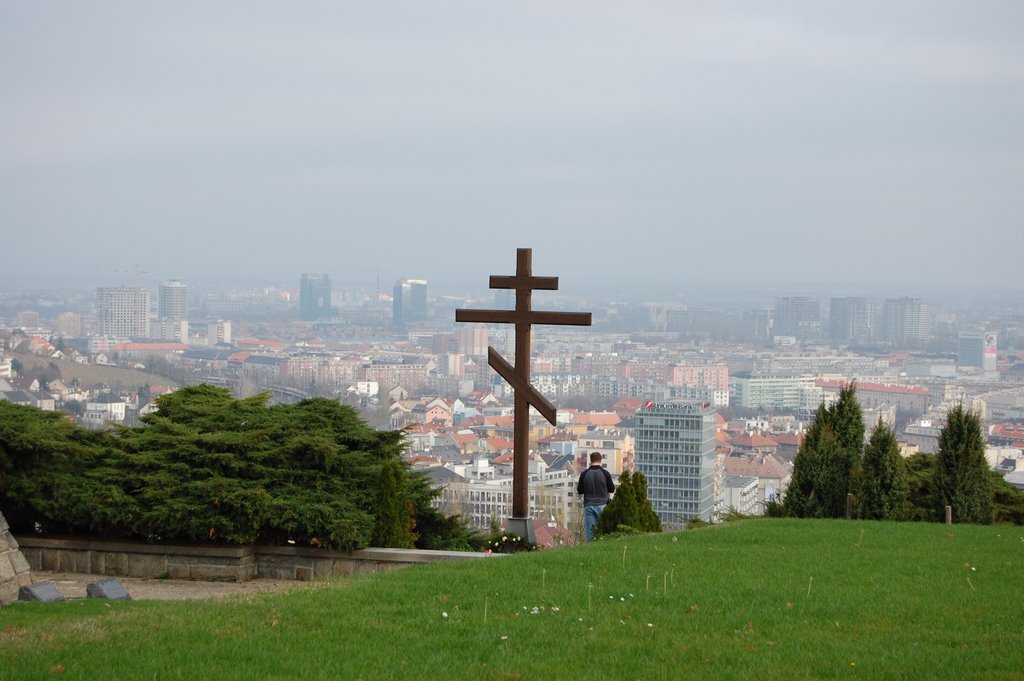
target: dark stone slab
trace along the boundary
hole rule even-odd
[[[88,583],[86,589],[87,597],[92,598],[99,598],[113,600],[131,600],[131,596],[117,579],[108,578]]]
[[[57,602],[65,601],[63,595],[58,591],[53,582],[42,582],[20,587],[17,600],[22,601]]]

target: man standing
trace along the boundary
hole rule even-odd
[[[587,542],[592,541],[594,528],[609,499],[609,495],[614,491],[615,487],[611,475],[602,466],[602,453],[594,451],[590,455],[590,466],[581,474],[577,486],[577,493],[583,496],[584,504],[585,536]]]

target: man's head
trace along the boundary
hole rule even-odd
[[[591,466],[596,464],[600,465],[602,461],[602,456],[600,452],[594,451],[589,456]]]

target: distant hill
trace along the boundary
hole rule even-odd
[[[61,380],[67,383],[77,379],[83,387],[99,384],[105,384],[116,390],[134,390],[144,385],[165,385],[178,386],[177,382],[169,378],[143,371],[103,365],[83,364],[65,360],[59,360],[28,354],[16,354],[12,355],[22,364],[24,375],[36,377],[36,374],[47,374],[51,364],[57,367]],[[43,376],[49,380],[49,375]]]

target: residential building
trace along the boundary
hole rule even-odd
[[[744,515],[763,515],[763,508],[759,500],[760,496],[757,478],[737,475],[725,475],[721,507],[722,512],[735,511]]]
[[[635,470],[646,477],[648,485],[648,497],[654,510],[667,528],[679,527],[696,517],[710,522],[716,509],[716,479],[718,475],[715,447],[716,411],[704,403],[676,400],[659,402],[648,401],[635,413],[634,445],[636,456]]]
[[[150,336],[149,309],[150,305],[149,292],[136,287],[98,287],[96,291],[97,335],[118,338],[145,338]]]
[[[818,300],[807,297],[780,297],[776,299],[773,332],[773,336],[794,337],[799,342],[811,342],[819,340],[821,335],[820,304]]]
[[[207,345],[226,344],[232,344],[232,322],[223,320],[210,321],[207,325]]]
[[[179,280],[169,280],[160,283],[158,290],[158,318],[178,321],[188,319],[188,301],[187,286]]]
[[[820,400],[820,391],[815,390],[815,378],[810,375],[787,376],[783,375],[754,375],[749,372],[741,372],[730,378],[730,404],[737,407],[752,409],[797,409],[816,408]]]
[[[300,281],[300,319],[304,321],[317,321],[330,319],[334,317],[331,305],[331,281],[327,274],[308,274],[302,274]]]
[[[929,306],[918,298],[905,297],[897,299],[885,299],[883,306],[881,330],[882,334],[882,340],[897,347],[905,347],[910,348],[923,346],[929,337]]]
[[[926,387],[891,384],[880,384],[864,382],[856,382],[856,398],[862,410],[887,409],[894,406],[897,410],[917,415],[924,414],[931,404],[929,391]],[[814,382],[822,391],[822,398],[827,404],[837,399],[839,392],[850,382],[843,380],[819,379]]]
[[[851,343],[866,343],[873,339],[875,330],[875,305],[862,297],[830,298],[830,321],[831,339],[836,342]]]
[[[426,473],[433,479],[433,485],[442,489],[433,504],[444,513],[460,515],[473,528],[485,531],[494,523],[512,515],[512,476],[499,473],[491,462],[482,457],[476,457],[472,464],[457,464],[450,468],[435,466],[426,469]],[[567,526],[571,525],[573,511],[579,513],[579,506],[574,504],[576,476],[573,472],[562,468],[551,470],[541,458],[530,460],[528,477],[529,517]]]
[[[600,429],[590,431],[577,437],[577,449],[581,463],[580,472],[589,464],[589,454],[596,451],[602,454],[602,465],[613,475],[617,476],[633,467],[634,451],[633,439],[626,431],[619,429]]]
[[[80,314],[73,312],[65,312],[58,315],[57,322],[57,332],[59,336],[71,338],[78,338],[82,333],[82,319]]]
[[[757,497],[756,501],[758,508],[755,514],[764,514],[767,502],[780,500],[790,482],[792,474],[791,468],[774,454],[760,455],[747,455],[740,453],[734,453],[724,459],[724,471],[727,476],[740,476],[754,478],[757,482]]]

